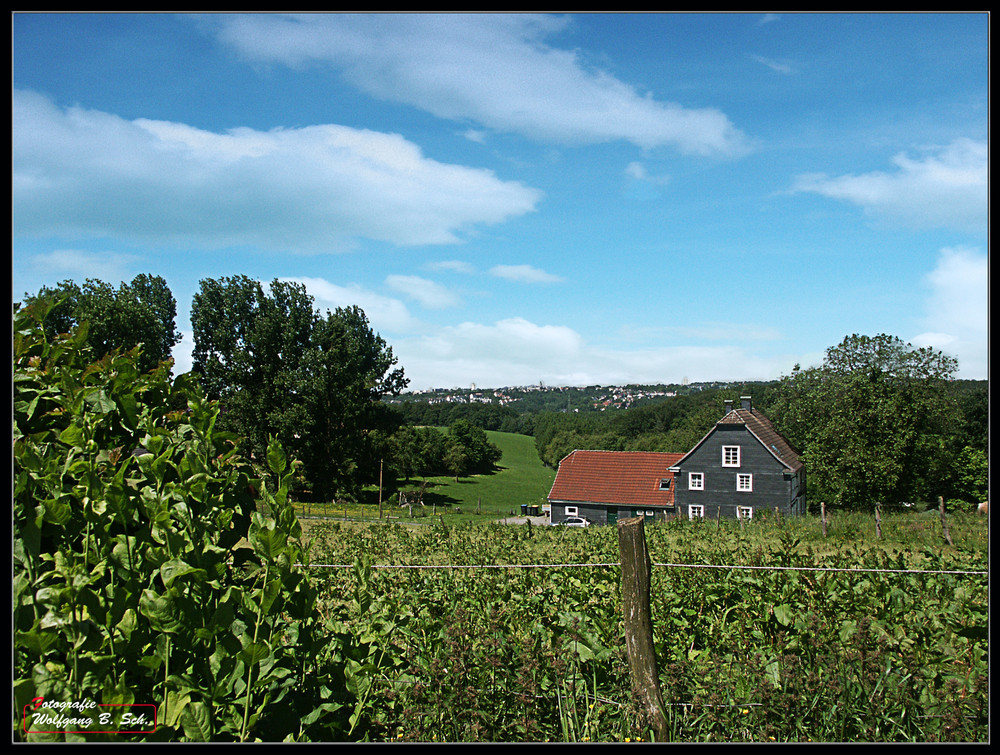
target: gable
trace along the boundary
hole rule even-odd
[[[774,428],[769,419],[755,409],[740,408],[731,410],[686,454],[674,465],[675,472],[693,454],[702,447],[718,432],[720,427],[741,426],[764,448],[767,453],[786,469],[792,472],[798,472],[803,466],[800,456]]]
[[[548,497],[550,501],[602,503],[616,505],[657,506],[674,505],[673,473],[669,469],[684,455],[679,453],[598,451],[574,450],[562,460]],[[668,489],[661,489],[661,480],[670,480]]]

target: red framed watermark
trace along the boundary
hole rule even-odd
[[[73,701],[52,701],[37,697],[23,707],[23,729],[26,734],[149,734],[155,732],[157,724],[157,705],[142,703],[97,703],[93,700]]]

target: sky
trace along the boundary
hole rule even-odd
[[[988,379],[988,14],[308,14],[17,14],[12,15],[12,301],[64,280],[122,282],[143,272],[164,277],[178,304],[175,374],[191,369],[191,303],[203,280],[238,275],[303,283],[320,312],[358,304],[404,368],[411,389],[772,380],[822,362],[825,350],[852,334],[887,334],[955,356],[960,378]]]

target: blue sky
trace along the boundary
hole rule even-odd
[[[988,17],[984,14],[664,14],[501,15],[459,14],[166,15],[18,14],[12,15],[12,299],[65,279],[123,281],[143,272],[164,276],[178,302],[177,371],[190,367],[190,305],[202,279],[234,275],[302,281],[321,310],[359,304],[398,358],[414,389],[463,386],[570,385],[773,379],[821,361],[825,350],[850,334],[889,334],[957,356],[960,377],[985,379],[988,367]]]

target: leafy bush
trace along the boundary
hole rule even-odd
[[[340,638],[327,635],[315,607],[315,591],[296,564],[306,560],[287,492],[291,469],[280,446],[272,442],[267,455],[270,485],[263,484],[239,452],[238,439],[215,428],[219,411],[184,374],[171,381],[168,362],[144,374],[137,368],[139,351],[114,351],[93,363],[85,326],[49,339],[42,326],[52,303],[42,299],[14,312],[13,367],[13,679],[15,736],[27,740],[139,738],[128,734],[31,734],[33,714],[22,715],[31,700],[90,701],[99,705],[156,704],[157,729],[141,739],[204,741],[337,737],[346,714]]]

